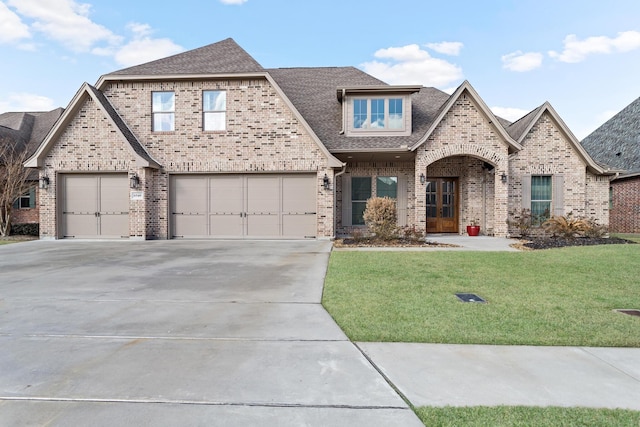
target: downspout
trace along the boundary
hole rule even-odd
[[[334,239],[336,238],[337,234],[337,217],[338,213],[336,209],[337,205],[337,193],[336,189],[337,187],[337,183],[336,178],[341,175],[345,173],[346,169],[346,163],[344,163],[341,171],[335,174],[333,179],[334,183],[333,199],[334,213]]]
[[[344,135],[345,133],[346,113],[345,104],[346,89],[343,88],[342,91],[341,99],[342,109],[342,124],[341,129],[339,133],[340,135]],[[339,175],[345,172],[344,171],[344,170],[338,174]],[[337,176],[336,174],[334,177]]]

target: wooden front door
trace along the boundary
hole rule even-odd
[[[457,178],[432,178],[427,180],[426,187],[427,233],[458,233],[458,182]]]

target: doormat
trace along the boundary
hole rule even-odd
[[[472,293],[455,293],[456,297],[463,302],[470,302],[487,303],[484,299],[477,295]]]

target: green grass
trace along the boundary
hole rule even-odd
[[[612,236],[622,238],[640,243],[640,234],[624,233],[613,233]]]
[[[588,408],[530,407],[517,406],[513,407],[502,406],[498,407],[447,407],[441,408],[421,407],[414,410],[426,426],[440,427],[475,426],[492,426],[496,427],[505,426],[567,426],[623,426],[636,427],[640,425],[640,412],[627,410],[595,409]]]
[[[364,252],[336,251],[332,253],[325,284],[323,304],[350,338],[355,341],[410,342],[524,345],[613,346],[640,347],[640,318],[613,312],[617,308],[640,308],[640,245],[603,245],[522,252]],[[477,293],[489,302],[485,304],[459,302],[455,296],[456,291]]]

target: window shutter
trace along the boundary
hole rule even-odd
[[[523,175],[522,180],[522,208],[530,210],[531,208],[531,175]]]
[[[398,176],[397,200],[397,204],[398,226],[402,227],[407,225],[407,216],[408,196],[407,194],[408,190],[408,186],[407,177],[403,175]]]
[[[564,211],[564,175],[554,175],[552,178],[552,192],[553,215],[558,216],[563,216],[565,212]]]
[[[29,207],[31,208],[35,208],[36,204],[36,191],[35,187],[31,187],[29,191]]]
[[[342,175],[342,226],[352,226],[352,214],[351,191],[351,175]]]

